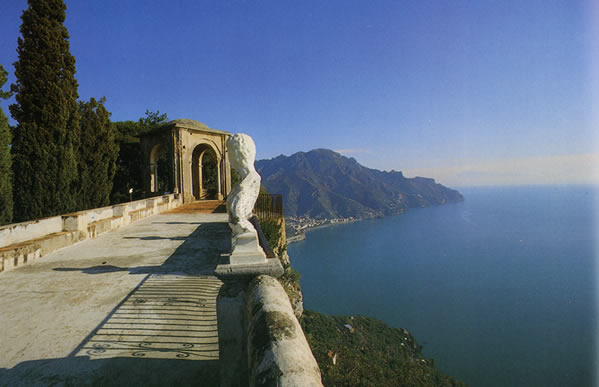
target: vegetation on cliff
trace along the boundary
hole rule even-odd
[[[290,261],[287,252],[287,244],[285,230],[285,222],[283,218],[275,219],[260,219],[260,226],[266,238],[268,243],[279,258],[284,270],[283,276],[277,278],[287,293],[295,315],[299,318],[303,312],[303,295],[299,284],[300,274],[296,270],[291,267]]]
[[[410,333],[404,329],[395,329],[373,318],[361,316],[331,316],[306,310],[300,321],[308,341],[321,370],[323,385],[329,386],[464,386],[464,384],[434,368],[434,361],[425,357],[421,352],[422,348]]]

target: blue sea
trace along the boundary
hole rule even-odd
[[[397,328],[407,328],[423,346],[425,355],[434,359],[437,368],[473,386],[595,386],[597,337],[596,250],[598,231],[596,223],[598,188],[590,186],[531,186],[523,187],[461,188],[465,202],[421,209],[412,209],[402,215],[333,226],[309,231],[306,240],[288,246],[292,264],[302,275],[301,282],[307,309],[332,314],[373,316]]]

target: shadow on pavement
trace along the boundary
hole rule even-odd
[[[146,236],[136,237],[126,236],[122,239],[156,240],[160,239],[179,240],[185,240],[162,265],[127,267],[121,267],[108,264],[98,265],[84,268],[78,267],[62,267],[54,268],[53,271],[79,271],[85,274],[101,274],[128,270],[130,274],[172,274],[177,273],[187,275],[212,275],[222,253],[230,251],[230,229],[226,223],[204,223],[188,236],[165,237],[157,236]]]
[[[0,369],[0,386],[169,386],[183,386],[190,385],[219,386],[219,360],[186,361],[167,359],[139,358],[117,358],[95,359],[86,356],[26,361],[10,369]]]
[[[129,239],[148,240],[184,240],[188,238],[184,236],[172,237],[150,236],[144,236],[142,237],[124,237],[124,239]]]
[[[101,265],[84,268],[55,268],[54,271],[80,271],[85,274],[94,275],[119,271],[127,271],[131,274],[147,274],[143,279],[68,356],[61,358],[25,361],[10,369],[0,369],[0,386],[29,385],[191,385],[219,386],[219,352],[216,298],[222,284],[213,274],[220,255],[230,249],[230,231],[227,223],[203,223],[159,266],[120,267],[109,265]]]

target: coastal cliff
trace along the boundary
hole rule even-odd
[[[260,160],[256,162],[256,168],[262,177],[262,183],[268,192],[275,192],[283,195],[285,213],[288,218],[305,217],[316,219],[362,219],[403,213],[410,208],[425,207],[462,201],[463,197],[459,192],[437,183],[432,179],[422,177],[406,178],[401,171],[382,171],[361,166],[356,160],[327,149],[317,149],[307,152],[298,152],[290,156],[281,156],[268,160]]]

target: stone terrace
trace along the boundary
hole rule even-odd
[[[0,385],[175,385],[184,384],[219,385],[219,353],[216,314],[216,299],[221,283],[213,274],[219,255],[230,248],[230,232],[226,222],[227,214],[186,213],[179,210],[174,213],[151,216],[117,230],[54,252],[33,263],[0,274]]]

